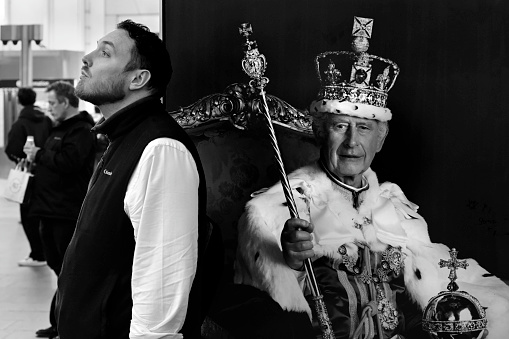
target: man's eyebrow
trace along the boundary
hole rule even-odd
[[[98,41],[97,44],[99,45],[103,44],[111,46],[111,48],[115,49],[115,44],[114,46],[113,42],[107,41]]]

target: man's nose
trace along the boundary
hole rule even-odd
[[[82,62],[85,66],[90,67],[92,65],[92,61],[91,54],[93,53],[90,53],[86,55],[82,58]]]
[[[346,144],[350,147],[354,147],[358,145],[358,137],[359,137],[358,133],[355,128],[350,128],[352,127],[348,128],[346,135],[346,141],[345,139]]]

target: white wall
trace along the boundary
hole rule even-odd
[[[144,24],[153,31],[159,33],[160,15],[160,1],[166,0],[0,0],[0,25],[18,25],[39,24],[43,26],[43,39],[40,47],[32,43],[33,50],[41,49],[66,50],[80,51],[86,54],[95,48],[97,40],[114,29],[117,23],[123,20],[128,19]],[[5,46],[0,46],[1,50],[20,50],[20,44],[15,46],[11,43]]]
[[[152,31],[157,33],[161,30],[159,28],[160,6],[160,1],[168,1],[166,0],[106,0],[106,22],[111,31],[118,22],[128,19],[144,24]]]
[[[41,0],[37,1],[31,0],[1,0],[2,4],[1,8],[3,13],[0,14],[0,25],[43,25],[43,42],[48,43],[49,35],[47,24],[48,12],[48,0]],[[3,50],[21,50],[20,42],[16,45],[10,43],[2,47]],[[32,43],[34,49],[40,48]]]
[[[108,31],[105,26],[105,0],[86,0],[85,5],[85,33],[84,52],[87,53],[95,49],[98,40]]]
[[[85,36],[84,31],[84,19],[85,15],[84,8],[84,0],[47,0],[49,4],[47,25],[49,32],[49,44],[48,48],[60,50],[68,50],[83,51],[84,49]]]
[[[83,11],[84,0],[3,0],[4,4],[4,13],[1,24],[4,25],[27,25],[38,24],[42,25],[43,39],[40,47],[32,43],[32,48],[35,50],[42,48],[50,49],[82,51],[84,46],[84,9]],[[7,50],[16,50],[20,49],[19,44],[15,46],[11,43],[3,47]]]

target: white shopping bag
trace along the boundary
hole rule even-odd
[[[18,203],[22,204],[28,202],[30,198],[30,185],[33,176],[28,170],[29,165],[28,165],[26,160],[24,159],[17,164],[15,168],[10,170],[9,175],[7,180],[7,184],[4,191],[4,196],[7,200]]]

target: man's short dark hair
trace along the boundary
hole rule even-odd
[[[18,90],[17,96],[19,103],[23,106],[34,105],[34,104],[36,100],[36,93],[32,88],[28,87],[23,87]]]
[[[141,24],[128,20],[120,22],[116,28],[125,30],[134,41],[135,45],[131,52],[131,59],[123,71],[129,71],[137,69],[145,69],[150,72],[151,77],[147,85],[149,89],[154,89],[160,96],[164,95],[172,74],[172,69],[170,56],[163,41],[159,38],[157,34],[150,32],[149,28]]]
[[[70,83],[62,81],[59,81],[52,83],[46,88],[46,92],[55,91],[55,93],[59,102],[62,102],[64,98],[67,98],[71,106],[77,108],[79,105],[79,98],[75,94],[75,89]]]

